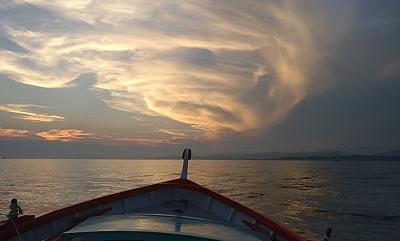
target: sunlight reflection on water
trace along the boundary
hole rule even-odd
[[[251,160],[231,161],[195,160],[190,162],[189,178],[194,181],[244,204],[278,221],[287,225],[308,238],[316,238],[317,234],[322,234],[328,225],[333,228],[334,241],[369,240],[383,240],[391,241],[400,240],[400,206],[400,163],[390,162],[342,162],[338,163],[311,161],[255,161]],[[100,196],[177,178],[181,169],[181,161],[174,160],[48,160],[0,160],[0,212],[7,212],[10,199],[16,197],[27,213],[36,215]]]

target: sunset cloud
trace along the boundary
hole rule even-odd
[[[165,130],[161,130],[158,132],[166,134],[165,136],[161,137],[155,137],[151,138],[142,136],[138,136],[126,137],[116,136],[100,135],[93,132],[75,129],[53,129],[42,131],[38,131],[36,132],[27,130],[17,129],[4,128],[0,128],[0,138],[8,138],[13,139],[17,138],[36,140],[56,141],[65,142],[91,143],[102,144],[107,144],[111,145],[120,144],[124,145],[133,144],[148,146],[154,146],[166,144],[176,144],[181,138],[186,137],[182,134],[179,134],[172,131]]]
[[[123,144],[136,144],[150,146],[154,146],[166,144],[175,144],[177,143],[169,138],[151,138],[143,137],[137,136],[139,137],[126,137],[116,138],[112,140]]]
[[[115,136],[101,135],[91,132],[75,129],[50,129],[52,130],[38,132],[34,135],[48,141],[76,142],[87,143],[110,144],[110,145],[117,144],[131,144],[148,145],[155,146],[153,145],[170,144],[177,142],[172,140],[175,138],[166,137],[150,138],[141,136],[125,137]]]
[[[4,51],[0,60],[0,71],[21,82],[44,87],[69,86],[69,81],[86,72],[95,72],[98,81],[94,88],[110,91],[111,97],[104,100],[107,104],[116,109],[153,116],[164,116],[193,126],[209,137],[217,137],[223,129],[240,132],[272,125],[281,120],[307,93],[307,88],[311,84],[308,77],[309,71],[318,57],[318,51],[313,43],[313,37],[304,17],[294,3],[287,1],[279,4],[272,2],[251,2],[244,4],[240,1],[219,2],[211,1],[188,1],[177,3],[173,1],[152,2],[144,1],[103,3],[93,4],[89,1],[75,1],[67,4],[63,1],[47,1],[33,0],[29,3],[12,4],[5,9],[39,7],[68,23],[69,28],[59,29],[56,23],[46,26],[6,26],[7,34],[14,42],[26,49],[26,53]],[[79,32],[79,26],[86,30]]]
[[[36,133],[34,134],[37,136],[49,141],[56,141],[69,142],[82,140],[89,139],[97,139],[97,137],[92,133],[86,132],[81,130],[71,129],[62,130],[58,129],[51,129],[53,130],[44,131]]]
[[[167,127],[160,131],[173,139],[187,137],[219,138],[224,133],[239,133],[269,128],[285,119],[296,105],[306,97],[322,91],[332,85],[334,79],[329,75],[331,66],[325,62],[333,56],[327,47],[333,46],[339,42],[351,26],[351,18],[355,3],[346,3],[346,9],[335,10],[335,3],[323,3],[316,1],[252,1],[228,0],[214,1],[210,0],[196,1],[104,1],[96,2],[84,0],[60,1],[27,0],[14,2],[10,1],[0,8],[1,36],[10,42],[9,47],[0,49],[0,73],[22,83],[48,88],[74,86],[73,80],[87,72],[96,75],[96,83],[90,87],[92,91],[103,91],[108,94],[100,97],[106,104],[114,109],[152,117],[165,117],[190,126],[199,131],[192,135],[193,130],[170,131]],[[1,110],[16,114],[15,118],[39,122],[50,122],[63,120],[63,116],[40,114],[29,110],[30,106],[2,105]],[[62,139],[90,137],[89,133],[81,133],[74,131],[68,132],[57,131],[41,133],[44,138]],[[380,72],[385,76],[398,72],[396,61]],[[32,15],[16,14],[12,12],[28,12]]]
[[[91,132],[81,130],[73,129],[51,129],[51,130],[34,133],[35,136],[48,141],[74,142],[87,143],[107,144],[111,145],[120,144],[120,145],[135,144],[147,146],[154,146],[166,144],[175,144],[181,139],[174,136],[173,135],[172,139],[169,133],[167,137],[154,137],[152,138],[140,136],[126,137],[115,136],[101,135]],[[10,133],[10,135],[14,133],[17,134],[21,131],[21,135],[26,133],[22,131],[13,130],[15,131]]]
[[[400,2],[393,0],[344,0],[330,1],[308,0],[187,0],[183,1],[163,0],[121,0],[105,1],[83,0],[2,0],[0,6],[0,124],[2,128],[2,142],[9,142],[12,149],[17,142],[42,142],[51,145],[79,146],[68,142],[130,148],[144,150],[146,144],[160,153],[178,146],[194,145],[206,152],[219,152],[236,150],[261,151],[290,148],[328,148],[337,149],[343,146],[373,147],[379,145],[397,149],[399,132],[398,80],[400,73],[400,26],[399,22]]]
[[[3,104],[5,105],[0,105],[0,111],[5,111],[14,114],[14,118],[33,122],[53,122],[60,121],[64,120],[64,117],[56,115],[40,114],[33,111],[32,110],[33,108],[38,109],[46,109],[46,107],[40,106],[31,105],[11,104]]]
[[[5,138],[3,137],[19,138],[27,137],[31,135],[31,132],[27,130],[10,129],[6,129],[0,128],[0,137],[1,137]]]

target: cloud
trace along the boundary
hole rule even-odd
[[[201,136],[201,132],[200,130],[192,129],[194,130],[180,129],[164,128],[160,128],[156,130],[156,132],[161,133],[162,133],[168,136],[172,139],[178,140],[181,139],[189,138],[190,139],[199,139]]]
[[[45,131],[37,132],[36,131],[35,136],[39,137],[48,141],[76,142],[85,143],[91,143],[104,144],[106,143],[110,145],[120,144],[124,145],[131,144],[136,144],[149,146],[153,146],[165,144],[173,144],[180,140],[183,136],[177,137],[177,133],[167,133],[166,132],[167,136],[161,137],[154,137],[152,138],[140,136],[133,136],[131,137],[127,136],[123,137],[119,136],[113,136],[97,134],[95,133],[82,130],[72,129],[53,129]],[[169,138],[171,134],[176,138]],[[165,133],[162,129],[160,132]]]
[[[3,137],[9,138],[7,137],[16,138],[22,138],[31,136],[31,132],[27,130],[10,129],[6,129],[0,128],[0,138],[5,138]]]
[[[119,142],[121,143],[119,144],[137,144],[149,146],[155,146],[167,144],[174,144],[178,143],[168,138],[151,138],[143,137],[137,136],[139,137],[127,137],[115,138],[112,140]]]
[[[92,139],[92,140],[101,139],[101,138],[97,136],[93,133],[81,130],[71,129],[54,129],[43,131],[38,131],[36,132],[28,130],[19,129],[1,128],[0,131],[0,137],[13,138],[36,139],[43,139],[49,141],[75,142],[84,141]]]
[[[46,107],[42,106],[33,105],[13,104],[3,104],[1,105],[0,106],[0,111],[5,111],[10,113],[15,114],[14,118],[33,122],[53,122],[60,121],[64,120],[64,117],[56,115],[40,114],[33,111],[32,109],[46,109]]]
[[[163,133],[163,136],[155,137],[151,138],[142,136],[111,136],[98,134],[93,132],[76,129],[53,129],[41,131],[33,131],[20,129],[0,128],[0,139],[16,139],[38,140],[43,140],[52,142],[56,141],[63,142],[88,143],[94,144],[123,145],[128,145],[135,144],[143,146],[157,146],[167,144],[175,144],[187,136],[178,131],[163,129],[157,130],[158,133]]]
[[[50,141],[72,142],[87,143],[107,144],[112,145],[118,144],[123,145],[132,144],[136,144],[148,146],[155,146],[165,144],[174,144],[182,138],[182,136],[176,137],[177,134],[167,133],[166,132],[167,136],[161,137],[154,137],[152,138],[140,136],[125,137],[117,136],[112,136],[97,134],[93,132],[75,129],[50,129],[52,130],[43,131],[34,133],[34,135],[45,140]],[[176,138],[170,138],[170,135],[174,135]]]
[[[44,131],[35,133],[35,135],[49,141],[56,141],[69,142],[82,140],[89,139],[96,139],[96,136],[92,133],[86,132],[81,130],[71,129],[62,130],[58,129],[51,129],[53,130]]]
[[[336,80],[328,74],[336,66],[330,65],[336,44],[341,41],[352,26],[351,18],[355,4],[346,3],[346,11],[336,3],[323,3],[315,1],[226,1],[148,1],[144,0],[128,1],[98,2],[82,0],[66,1],[53,1],[32,0],[21,3],[10,4],[0,9],[0,15],[7,12],[3,27],[7,39],[27,51],[0,50],[0,71],[20,82],[48,88],[71,86],[73,79],[84,73],[95,73],[97,82],[90,88],[108,91],[109,95],[102,100],[113,108],[137,114],[166,117],[189,125],[201,131],[201,135],[208,138],[216,138],[227,132],[243,132],[270,127],[282,121],[301,100],[330,86]],[[397,74],[398,68],[388,66],[381,75]],[[28,10],[34,24],[30,24],[22,15]],[[53,16],[55,20],[51,22],[42,16]],[[340,13],[340,20],[335,16]]]

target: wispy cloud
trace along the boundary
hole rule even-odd
[[[166,144],[173,144],[178,143],[168,138],[151,138],[138,136],[136,137],[127,137],[113,138],[113,141],[119,142],[121,144],[137,144],[149,146],[154,146]]]
[[[3,137],[19,138],[23,137],[22,138],[31,136],[31,132],[27,130],[10,129],[6,129],[0,128],[0,137]]]
[[[38,131],[36,132],[27,130],[4,128],[0,128],[0,138],[11,138],[36,139],[50,141],[72,142],[85,143],[92,143],[113,145],[118,144],[126,145],[129,144],[134,144],[148,146],[155,146],[165,144],[174,144],[181,139],[180,138],[176,138],[176,134],[168,133],[168,136],[160,137],[155,137],[151,138],[142,136],[133,136],[129,137],[113,136],[103,135],[88,131],[81,130],[77,129],[53,129],[42,131]],[[169,137],[173,134],[173,138]]]
[[[44,131],[35,133],[35,135],[49,141],[56,141],[69,142],[82,140],[91,139],[97,139],[97,138],[94,133],[86,132],[81,130],[71,129],[62,130],[58,129],[51,129],[53,130]]]
[[[15,114],[14,118],[34,122],[53,122],[60,121],[64,120],[64,117],[56,115],[41,114],[33,111],[32,108],[39,109],[46,109],[46,107],[42,106],[33,105],[11,104],[2,104],[4,105],[0,105],[0,111],[5,111],[10,113]]]
[[[272,126],[287,116],[296,104],[309,94],[324,89],[329,78],[315,78],[327,53],[321,50],[323,45],[333,43],[346,30],[336,26],[348,26],[337,22],[347,21],[352,12],[341,12],[341,19],[330,22],[316,10],[323,5],[304,1],[214,1],[210,0],[196,1],[149,1],[145,0],[101,2],[83,1],[53,1],[32,0],[21,3],[9,4],[0,10],[5,13],[20,8],[29,9],[36,24],[31,24],[21,16],[9,16],[20,20],[3,26],[9,38],[28,52],[2,51],[0,58],[0,71],[18,81],[44,87],[70,86],[71,80],[83,73],[92,72],[97,75],[97,82],[93,88],[109,91],[110,96],[103,100],[113,108],[134,113],[166,117],[189,125],[201,131],[203,136],[215,138],[226,132],[242,132]],[[20,119],[58,121],[60,116],[38,116],[21,109],[16,111]],[[35,11],[58,17],[61,22],[40,18],[34,15]],[[164,130],[173,136],[190,135],[186,132],[174,133]]]
[[[197,129],[190,129],[192,130],[186,129],[182,129],[164,128],[160,128],[156,130],[155,129],[154,133],[159,134],[161,134],[163,138],[166,138],[174,142],[181,142],[187,140],[200,140],[204,138],[203,134],[202,136],[202,131]]]
[[[151,138],[142,136],[133,136],[129,137],[113,136],[103,135],[88,131],[81,130],[77,129],[53,129],[41,131],[33,131],[21,129],[0,128],[0,138],[5,139],[21,139],[40,140],[51,141],[70,142],[100,144],[117,145],[129,145],[134,144],[144,146],[154,146],[166,144],[176,144],[181,138],[172,138],[169,135],[176,135],[174,134],[169,134],[163,137],[155,137]]]

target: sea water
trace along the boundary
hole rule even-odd
[[[348,161],[334,162],[326,161],[216,160],[191,160],[189,166],[189,179],[243,204],[283,224],[299,233],[306,238],[318,240],[329,226],[333,229],[332,241],[400,241],[400,162],[378,161],[374,162],[362,161]],[[80,202],[92,199],[97,197],[172,179],[178,178],[182,162],[178,160],[86,160],[46,159],[24,160],[0,160],[0,213],[7,213],[10,199],[17,198],[25,213],[38,215]]]

